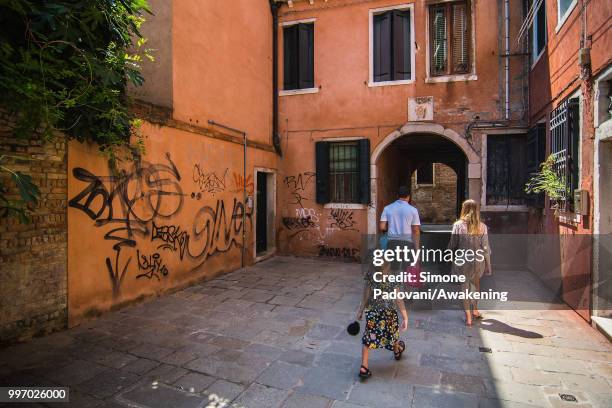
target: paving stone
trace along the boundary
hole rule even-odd
[[[541,387],[504,381],[499,381],[488,379],[484,379],[486,391],[488,397],[502,400],[506,400],[530,405],[545,406],[546,404],[545,398]]]
[[[159,384],[153,385],[148,382],[142,382],[132,389],[119,396],[117,400],[130,404],[136,404],[150,408],[201,408],[207,400],[207,398],[189,393],[163,384]]]
[[[153,369],[144,376],[149,379],[154,380],[168,384],[172,384],[178,379],[188,373],[186,369],[179,367],[167,364],[163,364]]]
[[[173,351],[172,349],[155,345],[149,344],[142,344],[131,350],[130,349],[130,353],[135,355],[141,357],[153,360],[161,361],[165,357],[171,354]]]
[[[378,376],[374,376],[366,380],[357,382],[352,388],[348,397],[348,401],[354,403],[374,408],[400,408],[405,407],[407,401],[412,401],[414,391],[413,387],[402,383],[392,382]]]
[[[402,363],[398,368],[395,377],[398,381],[409,384],[431,386],[438,386],[441,382],[442,372],[436,369],[428,367],[421,367],[414,365]]]
[[[268,301],[268,303],[277,305],[294,306],[300,302],[303,298],[303,297],[288,296],[284,296],[278,295]]]
[[[273,363],[260,374],[256,379],[257,383],[281,389],[287,390],[299,384],[307,369],[304,367],[277,361]]]
[[[248,289],[241,299],[254,302],[266,302],[272,299],[275,295],[275,293],[271,291],[259,289]]]
[[[176,351],[171,354],[161,359],[161,361],[167,364],[178,365],[183,365],[198,358],[198,355],[194,353],[185,351]]]
[[[75,385],[86,381],[100,374],[105,371],[109,370],[107,367],[87,361],[80,360],[59,369],[50,371],[44,376],[62,385]]]
[[[235,383],[221,379],[219,379],[213,383],[209,388],[204,392],[209,395],[216,395],[220,398],[226,399],[232,401],[240,395],[246,388],[244,385]]]
[[[308,370],[304,376],[303,385],[295,389],[296,392],[323,396],[332,399],[345,400],[353,383],[356,381],[356,373],[352,372],[340,371],[333,370],[328,367],[313,367]]]
[[[288,363],[301,365],[305,367],[309,367],[312,366],[315,357],[314,353],[297,350],[289,350],[284,353],[280,356],[280,360]]]
[[[120,370],[109,370],[95,376],[89,380],[77,385],[78,389],[97,398],[104,399],[112,396],[120,392],[138,381],[139,379],[138,375]]]
[[[273,359],[278,359],[284,352],[284,350],[280,348],[253,343],[249,345],[244,349],[245,353],[261,355]]]
[[[533,405],[520,403],[511,401],[495,399],[496,398],[481,398],[478,402],[478,408],[535,408],[539,406]]]
[[[137,374],[142,375],[150,371],[161,364],[159,362],[143,358],[138,358],[138,359],[128,364],[122,368],[123,370]]]
[[[484,396],[486,395],[486,391],[483,378],[474,376],[469,376],[460,374],[443,372],[440,381],[441,389],[447,392],[459,392]]]
[[[306,335],[307,337],[320,340],[329,340],[335,337],[339,332],[343,331],[343,328],[340,328],[337,326],[322,324],[317,324],[311,328]]]
[[[414,392],[414,397],[412,401],[412,407],[417,408],[472,408],[478,408],[479,403],[477,395],[457,392],[453,392],[451,393],[431,388],[416,386]]]
[[[118,369],[123,367],[139,359],[137,357],[123,352],[115,351],[111,351],[111,352],[101,357],[96,359],[95,362],[113,368]]]
[[[590,374],[590,370],[583,361],[569,359],[538,356],[532,356],[533,360],[537,367],[545,371],[587,375]]]
[[[223,348],[227,349],[240,350],[247,346],[249,342],[242,340],[230,337],[224,336],[218,336],[213,338],[209,343],[223,349]]]
[[[478,376],[487,376],[488,366],[483,362],[464,361],[448,357],[426,354],[421,356],[421,366],[433,368],[443,371],[452,372],[462,374]]]
[[[240,383],[247,385],[254,381],[258,376],[267,366],[262,366],[255,368],[240,365],[231,361],[230,363],[225,363],[220,365],[215,374],[217,376],[224,379],[235,382]]]
[[[280,407],[282,403],[286,398],[288,394],[287,391],[264,385],[254,383],[243,392],[234,402],[237,406],[250,407],[262,407],[271,408]]]
[[[177,387],[181,388],[187,391],[199,393],[206,389],[215,382],[217,378],[203,374],[192,372],[190,372],[185,375],[177,380],[173,385]]]
[[[208,358],[199,358],[184,365],[185,368],[202,373],[215,376],[220,366],[222,366],[223,362],[219,360]]]
[[[312,395],[300,394],[294,393],[289,396],[285,401],[282,406],[282,408],[327,408],[331,405],[331,400],[323,397]]]
[[[513,380],[519,383],[534,385],[549,386],[561,386],[561,378],[559,374],[547,372],[533,368],[531,369],[511,367],[512,376]]]

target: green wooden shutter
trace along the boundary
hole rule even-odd
[[[431,18],[431,34],[432,38],[431,43],[432,49],[430,50],[431,54],[431,70],[432,75],[437,75],[446,74],[447,70],[447,24],[446,7],[443,5],[430,8]]]
[[[283,31],[283,40],[284,44],[283,51],[284,52],[283,59],[283,89],[288,90],[297,89],[299,85],[298,76],[298,25],[292,25],[284,28]]]
[[[411,38],[410,15],[410,11],[404,11],[394,10],[393,15],[393,80],[407,80],[411,78]]]
[[[374,28],[373,39],[374,40],[373,47],[373,78],[374,82],[388,81],[392,80],[391,73],[391,14],[387,12],[376,16],[375,14],[373,24]]]
[[[329,186],[329,142],[316,142],[315,145],[316,178],[316,202],[320,204],[325,204],[330,201]]]
[[[314,86],[314,24],[298,24],[299,36],[299,59],[298,80],[300,89],[313,88]]]
[[[363,204],[370,204],[370,139],[360,139],[359,144],[359,202]]]

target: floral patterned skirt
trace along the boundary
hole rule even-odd
[[[396,309],[384,308],[386,309],[370,309],[366,311],[366,324],[362,340],[363,345],[371,349],[384,348],[389,350],[393,350],[394,343],[399,339],[399,321]]]

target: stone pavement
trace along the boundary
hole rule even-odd
[[[408,331],[404,335],[408,349],[399,363],[386,351],[373,351],[370,367],[375,375],[363,383],[356,376],[360,363],[360,338],[349,336],[344,329],[353,316],[360,297],[362,283],[359,265],[283,257],[277,257],[258,264],[148,302],[110,313],[81,326],[0,351],[0,385],[69,386],[71,402],[57,407],[230,407],[261,408],[458,407],[612,407],[612,348],[607,340],[567,308],[556,305],[549,310],[487,311],[483,322],[471,328],[464,327],[460,310],[411,312]],[[545,303],[551,298],[530,274],[515,272],[497,272],[497,284],[537,296]],[[13,404],[18,407],[43,405]]]

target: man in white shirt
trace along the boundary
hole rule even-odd
[[[382,232],[387,232],[388,238],[388,249],[394,249],[398,246],[420,249],[420,220],[418,210],[409,203],[410,199],[410,189],[406,186],[400,186],[398,193],[399,199],[385,207],[381,215],[379,227]]]

